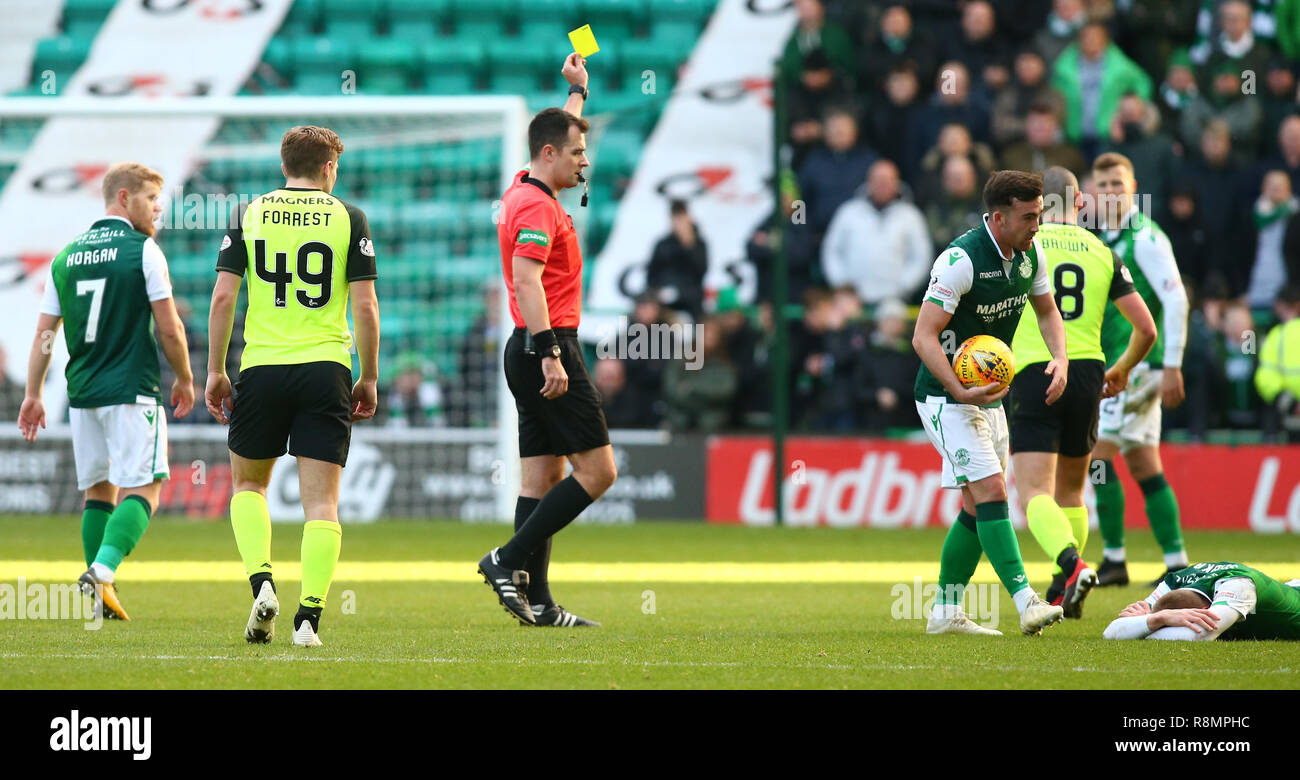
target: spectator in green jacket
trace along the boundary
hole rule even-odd
[[[1111,119],[1123,95],[1133,92],[1148,100],[1153,90],[1150,78],[1111,41],[1106,27],[1099,23],[1088,23],[1080,32],[1078,42],[1066,48],[1054,65],[1052,81],[1065,97],[1067,111],[1065,129],[1068,140],[1079,145],[1086,158],[1091,159],[1096,155],[1099,142],[1108,137]]]
[[[827,21],[823,0],[795,0],[794,4],[798,18],[797,25],[785,47],[780,67],[782,77],[789,82],[798,82],[805,72],[804,57],[817,50],[822,49],[833,70],[850,77],[855,71],[856,63],[852,41],[847,31],[834,21]]]
[[[1282,54],[1290,60],[1300,60],[1300,0],[1279,0],[1274,12],[1274,16],[1276,24],[1276,43]]]

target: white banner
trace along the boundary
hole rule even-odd
[[[656,242],[669,232],[669,201],[685,199],[709,251],[709,271],[704,284],[710,289],[737,283],[729,268],[744,258],[744,247],[751,233],[772,207],[769,180],[772,174],[772,82],[774,66],[797,20],[789,3],[754,0],[721,0],[687,63],[680,80],[641,155],[631,185],[622,200],[610,238],[596,262],[584,308],[584,335],[599,336],[614,317],[631,309],[632,299],[644,289],[645,267]],[[741,294],[747,297],[753,295],[753,278],[747,278]],[[599,175],[599,148],[593,158],[593,175]]]
[[[190,175],[196,154],[217,129],[219,118],[169,118],[142,116],[124,117],[58,117],[46,121],[0,194],[0,320],[0,343],[8,354],[8,374],[23,382],[47,265],[71,238],[88,227],[104,210],[100,187],[104,171],[115,161],[141,161],[165,176],[164,197]],[[113,100],[127,95],[147,98],[234,95],[249,77],[290,6],[292,0],[123,0],[114,7],[96,38],[88,58],[61,94],[67,97]],[[67,357],[62,338],[58,338],[46,398],[47,412],[56,420],[66,402],[62,372]]]

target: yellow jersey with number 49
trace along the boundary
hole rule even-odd
[[[347,323],[348,283],[377,278],[375,254],[365,214],[359,209],[319,189],[282,188],[258,197],[236,215],[220,249],[216,268],[246,277],[248,299],[241,370],[260,365],[284,365],[333,360],[351,369],[352,336]]]
[[[1067,355],[1069,360],[1106,359],[1101,344],[1101,328],[1107,302],[1132,292],[1134,288],[1130,274],[1114,252],[1089,231],[1075,224],[1043,223],[1034,239],[1040,249],[1040,259],[1045,265],[1055,301],[1064,323]],[[1033,307],[1026,307],[1013,338],[1012,348],[1017,372],[1029,365],[1051,361],[1052,357],[1040,331]]]

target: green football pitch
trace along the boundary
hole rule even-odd
[[[273,645],[249,646],[242,636],[251,598],[227,523],[159,518],[118,572],[121,596],[132,622],[105,621],[95,631],[75,619],[37,619],[3,600],[72,581],[83,571],[78,517],[0,517],[0,688],[907,688],[1295,688],[1300,680],[1300,643],[1260,642],[1181,643],[1104,641],[1099,635],[1118,609],[1148,592],[1139,585],[1093,591],[1082,619],[1048,628],[1041,637],[1021,637],[1013,605],[985,563],[977,573],[971,610],[997,621],[1004,637],[926,636],[918,606],[927,595],[917,585],[935,580],[943,532],[713,527],[701,524],[651,523],[618,527],[573,526],[556,538],[551,581],[559,603],[604,625],[589,629],[523,628],[508,617],[474,570],[479,556],[508,537],[505,527],[408,521],[346,526],[341,560],[321,628],[322,648],[293,648],[287,644],[297,595],[298,524],[276,524],[273,548],[283,613]],[[1192,559],[1248,562],[1283,580],[1300,575],[1300,539],[1235,533],[1188,533]],[[1152,579],[1162,568],[1149,532],[1133,531],[1128,544],[1134,581]],[[1020,536],[1035,586],[1044,591],[1048,566],[1029,535]],[[1085,557],[1100,557],[1095,533]]]

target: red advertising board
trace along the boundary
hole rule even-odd
[[[918,527],[949,525],[959,509],[959,492],[939,488],[939,457],[930,444],[881,439],[798,437],[787,439],[784,496],[787,525]],[[1300,447],[1273,446],[1163,445],[1161,450],[1167,476],[1179,499],[1184,528],[1252,530],[1263,533],[1300,533]],[[774,523],[772,449],[770,438],[718,436],[709,440],[706,515],[709,522],[763,525]],[[1127,526],[1142,527],[1146,522],[1139,489],[1120,464],[1128,495]],[[1013,508],[1013,521],[1023,528],[1023,518]],[[1011,501],[1015,505],[1014,474],[1010,477]],[[1090,488],[1086,500],[1092,504]]]

